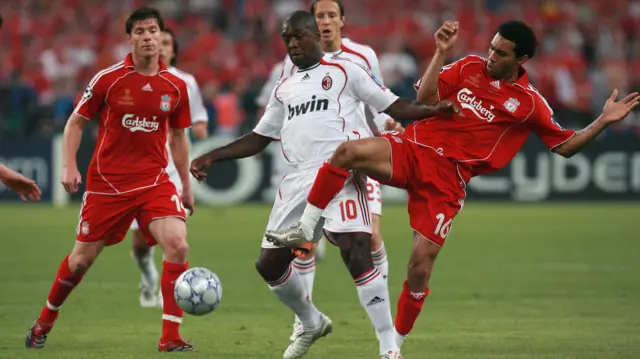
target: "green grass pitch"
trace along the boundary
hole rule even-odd
[[[640,204],[596,204],[592,203],[543,205],[492,204],[470,202],[456,219],[444,250],[438,260],[431,283],[432,292],[414,330],[403,346],[404,358],[453,359],[590,359],[640,359]],[[0,206],[1,253],[0,260],[0,359],[36,358],[65,359],[88,358],[139,359],[167,357],[156,350],[160,327],[160,311],[139,308],[137,298],[138,270],[129,255],[131,240],[107,249],[64,306],[57,324],[51,333],[46,348],[38,351],[24,349],[24,335],[43,305],[58,264],[73,244],[78,210],[77,205],[61,210],[34,204],[6,205]],[[225,293],[220,308],[209,316],[185,318],[182,333],[199,349],[194,358],[281,358],[290,334],[292,315],[280,304],[254,270],[254,263],[270,208],[266,206],[199,208],[189,222],[190,265],[208,267],[220,276]],[[314,303],[334,320],[334,333],[316,343],[307,358],[378,358],[376,336],[359,304],[354,285],[334,248],[330,248],[327,260],[318,264]],[[412,242],[405,206],[385,206],[382,227],[391,266],[389,280],[394,312]]]

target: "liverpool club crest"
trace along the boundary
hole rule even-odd
[[[168,95],[162,95],[161,98],[160,109],[165,112],[166,112],[170,111],[171,105],[171,97]]]
[[[520,104],[518,100],[514,98],[509,98],[504,104],[504,106],[509,112],[514,113],[515,113],[517,109]]]

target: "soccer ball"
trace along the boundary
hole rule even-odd
[[[222,298],[222,288],[221,283],[217,275],[208,269],[199,267],[189,269],[179,276],[175,283],[174,292],[175,299],[179,307],[185,312],[192,315],[199,316],[210,313],[218,307]]]

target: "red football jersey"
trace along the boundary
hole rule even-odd
[[[553,118],[553,111],[539,92],[530,83],[525,70],[514,84],[494,79],[486,71],[486,60],[477,56],[468,56],[444,67],[439,75],[438,94],[440,100],[448,99],[456,102],[460,107],[464,116],[454,116],[450,118],[434,117],[411,124],[406,128],[405,135],[409,140],[421,145],[432,148],[443,155],[456,161],[474,176],[492,172],[506,166],[520,149],[532,131],[551,149],[567,141],[575,132],[563,129]],[[414,85],[419,88],[420,80]]]
[[[169,72],[165,65],[161,62],[158,74],[151,76],[144,76],[136,70],[130,53],[125,60],[97,73],[87,87],[74,112],[90,121],[98,114],[99,122],[99,132],[95,150],[87,173],[86,188],[88,192],[115,194],[128,192],[157,185],[169,180],[165,170],[168,164],[168,156],[166,145],[169,127],[179,129],[191,127],[190,110],[186,84],[179,78]]]

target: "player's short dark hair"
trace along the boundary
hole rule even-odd
[[[2,28],[3,20],[3,18],[1,14],[0,15],[0,30]]]
[[[156,19],[161,31],[164,31],[164,22],[162,17],[159,11],[154,8],[145,6],[137,9],[127,18],[125,28],[126,26],[126,33],[130,35],[136,22],[142,21],[150,19]]]
[[[538,44],[535,34],[531,28],[523,22],[519,21],[508,21],[499,25],[497,32],[505,39],[515,43],[515,56],[518,58],[526,55],[530,58],[533,58]]]
[[[345,16],[345,12],[344,7],[341,1],[342,0],[331,0],[334,2],[338,5],[340,13],[339,15],[342,17]],[[310,13],[315,16],[315,12],[317,4],[323,0],[314,0],[310,7]]]
[[[172,66],[176,66],[177,65],[178,51],[178,43],[175,34],[171,28],[166,27],[163,31],[164,32],[170,34],[172,38],[174,56],[173,57],[170,61],[170,65]]]
[[[292,12],[286,19],[285,22],[292,26],[301,26],[313,32],[318,30],[318,26],[314,16],[310,13],[302,10]]]

